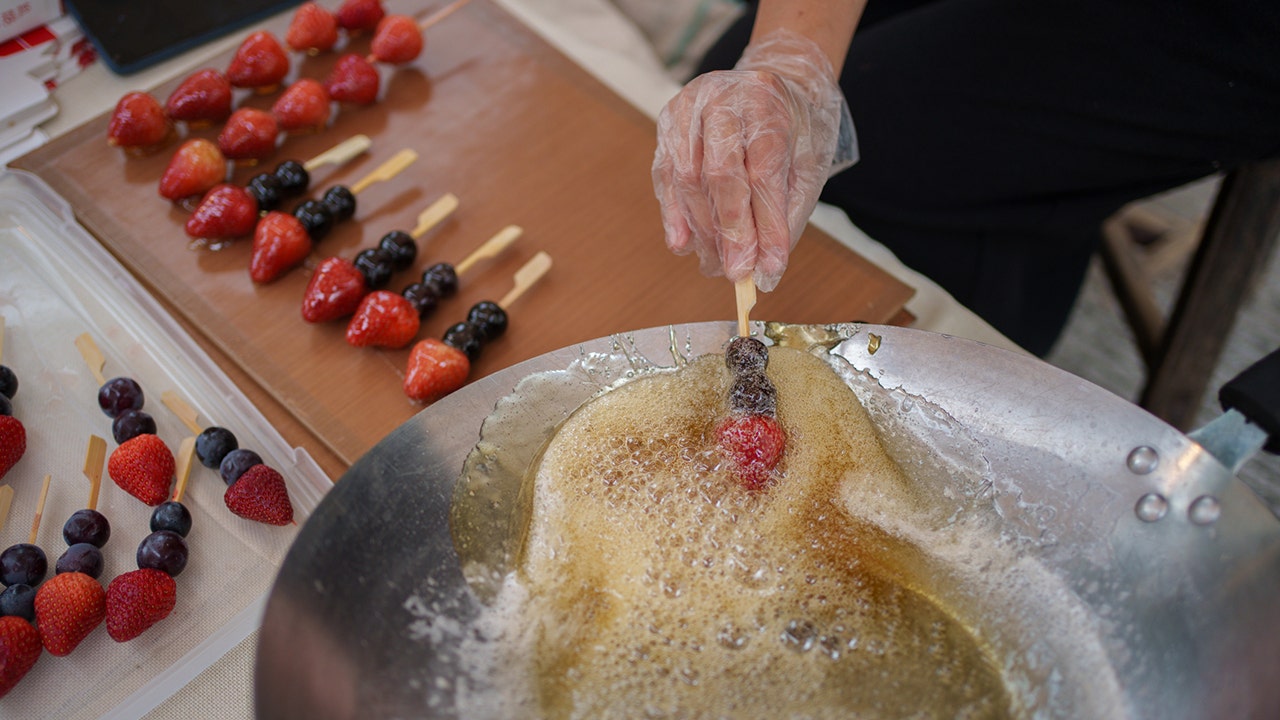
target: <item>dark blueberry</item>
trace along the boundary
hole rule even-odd
[[[19,583],[10,586],[0,593],[0,616],[16,616],[34,622],[35,618],[34,602],[37,589],[27,584]]]
[[[437,306],[439,302],[439,296],[435,289],[423,283],[413,283],[405,288],[402,294],[416,310],[421,318],[430,314]]]
[[[313,242],[318,242],[326,236],[332,229],[335,223],[332,213],[321,201],[309,200],[302,203],[295,208],[293,214],[302,224]]]
[[[105,382],[100,388],[98,394],[98,403],[103,412],[110,417],[115,418],[126,410],[133,409],[141,410],[145,399],[141,388],[136,381],[127,377],[116,377]]]
[[[80,572],[96,579],[101,576],[104,565],[104,559],[100,549],[88,543],[77,543],[69,547],[58,559],[55,566],[55,573]]]
[[[776,388],[763,372],[752,372],[737,376],[732,383],[729,394],[729,406],[731,412],[776,416],[777,398]]]
[[[435,288],[440,299],[447,298],[456,293],[458,286],[458,279],[454,267],[447,263],[438,263],[423,270],[422,283]]]
[[[247,469],[262,462],[261,458],[255,451],[241,448],[230,452],[225,456],[220,465],[220,473],[223,480],[228,486],[235,482]]]
[[[136,562],[139,568],[147,568],[160,570],[172,576],[176,576],[182,572],[188,560],[188,547],[184,537],[170,530],[156,530],[142,540],[137,549]]]
[[[323,202],[332,214],[337,223],[349,219],[356,213],[356,198],[350,189],[342,185],[335,185],[327,190],[323,197]]]
[[[278,165],[273,172],[280,183],[281,192],[287,196],[296,196],[301,194],[309,187],[309,173],[302,164],[290,159]]]
[[[473,326],[465,322],[460,322],[450,327],[443,336],[444,343],[461,351],[473,362],[477,359],[481,351],[483,342],[479,334]]]
[[[150,527],[151,531],[170,530],[185,538],[192,527],[192,517],[189,511],[182,503],[175,501],[166,501],[155,508],[150,518]]]
[[[761,372],[767,367],[768,357],[767,347],[760,341],[754,338],[739,336],[730,341],[725,352],[725,364],[734,374],[743,374],[753,372]]]
[[[196,438],[195,451],[197,456],[203,465],[210,468],[219,468],[222,461],[228,453],[238,448],[238,442],[234,434],[228,429],[216,426],[209,426]]]
[[[113,437],[117,444],[122,444],[128,440],[143,434],[156,434],[157,428],[155,420],[146,412],[134,409],[124,411],[113,420],[112,427]]]
[[[413,237],[405,232],[396,230],[388,233],[380,239],[378,247],[389,254],[393,269],[397,271],[403,271],[412,265],[417,255],[417,244]]]
[[[65,542],[69,545],[81,543],[88,543],[100,548],[108,542],[111,532],[110,525],[106,517],[101,513],[95,510],[86,508],[75,511],[64,524],[62,534]]]
[[[392,258],[388,252],[379,248],[370,248],[361,251],[354,257],[353,264],[362,274],[370,291],[384,288],[390,281],[393,271]]]
[[[0,394],[0,415],[7,416],[12,416],[13,414],[12,401],[6,396]]]
[[[35,545],[26,543],[19,543],[9,547],[0,554],[0,582],[6,586],[21,583],[36,587],[45,576],[48,568],[46,555],[42,549]]]
[[[11,399],[15,396],[18,389],[18,380],[16,375],[12,369],[4,365],[0,365],[0,394],[7,398]]]
[[[467,322],[474,327],[484,341],[492,340],[502,335],[508,327],[508,315],[497,303],[490,301],[481,301],[472,306],[468,313]]]
[[[273,174],[264,172],[252,177],[246,185],[246,191],[256,199],[260,212],[272,211],[278,208],[284,196],[281,182],[278,177]]]

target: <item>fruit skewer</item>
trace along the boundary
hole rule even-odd
[[[45,552],[36,543],[44,507],[51,481],[51,475],[46,474],[27,541],[13,544],[0,553],[0,583],[6,587],[0,595],[0,606],[5,614],[16,614],[34,620],[34,605],[35,589],[44,579],[48,571],[48,561]]]
[[[36,590],[34,602],[36,624],[44,649],[58,658],[68,655],[102,622],[105,615],[105,590],[96,578],[83,571],[80,566],[68,566],[67,570],[59,571]],[[83,569],[93,570],[93,560],[87,557]],[[98,553],[97,572],[101,573],[101,557]],[[41,504],[45,501],[42,493]]]
[[[718,452],[727,460],[735,481],[752,494],[762,492],[776,481],[775,469],[785,451],[786,434],[777,418],[777,390],[765,373],[768,362],[768,349],[760,340],[741,334],[728,343],[725,354],[725,363],[732,375],[728,398],[728,415],[717,424],[715,432]]]
[[[0,478],[4,477],[17,463],[26,452],[26,433],[24,424],[13,414],[12,398],[16,395],[19,383],[16,374],[7,366],[0,364]],[[0,316],[0,359],[3,359],[3,346],[5,323],[3,316]]]
[[[479,262],[497,256],[523,234],[523,229],[512,224],[495,234],[455,267],[447,263],[436,263],[423,271],[421,281],[410,284],[399,294],[377,289],[363,297],[349,322],[345,336],[348,343],[355,347],[382,347],[394,349],[405,347],[416,337],[422,320],[436,308],[440,301],[456,293],[460,275],[464,275]]]
[[[424,34],[427,30],[467,4],[470,0],[455,0],[419,22],[406,15],[389,15],[380,20],[376,28],[368,61],[399,65],[413,61],[420,55],[425,44]]]
[[[51,477],[46,475],[29,542],[12,546],[0,555],[0,561],[7,586],[0,594],[0,698],[4,697],[29,673],[41,656],[44,648],[40,632],[34,623],[36,619],[35,600],[37,592],[34,588],[42,580],[47,569],[47,561],[35,541]],[[31,583],[16,581],[22,571],[40,569],[39,578],[30,577]],[[25,568],[24,563],[43,564],[43,568]],[[1,524],[8,511],[7,505],[0,517]],[[35,548],[39,555],[32,553],[28,548]]]
[[[380,240],[377,246],[359,251],[352,261],[336,256],[329,257],[318,266],[309,281],[303,298],[301,313],[304,320],[311,323],[325,322],[348,316],[355,312],[362,298],[370,292],[381,289],[388,284],[393,273],[407,269],[415,261],[418,251],[417,241],[441,222],[448,218],[458,205],[457,196],[447,193],[418,214],[416,227],[408,233],[396,230],[387,233]]]
[[[500,336],[506,330],[508,323],[507,309],[546,274],[552,263],[550,256],[541,251],[515,273],[513,287],[499,302],[481,301],[471,308],[465,321],[453,325],[445,332],[442,341],[429,338],[415,344],[410,354],[402,389],[410,399],[421,402],[431,402],[452,392],[465,384],[472,363],[479,355],[484,345]]]
[[[97,510],[103,466],[106,453],[106,441],[97,435],[90,435],[87,447],[83,473],[89,481],[89,497],[85,507],[72,513],[63,525],[62,535],[69,548],[59,558],[55,566],[55,573],[74,571],[82,572],[97,580],[101,575],[104,563],[101,549],[110,538],[111,528],[108,519]]]

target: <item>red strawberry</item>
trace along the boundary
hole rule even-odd
[[[347,328],[346,339],[349,344],[356,347],[371,347],[401,348],[409,344],[418,333],[420,322],[419,314],[406,298],[393,292],[379,290],[366,295],[361,301]]]
[[[416,401],[431,402],[450,393],[464,385],[470,370],[470,361],[465,353],[438,340],[428,338],[418,342],[411,351],[403,384],[403,390],[408,397]]]
[[[4,477],[7,473],[21,458],[24,454],[26,449],[26,435],[24,426],[16,417],[5,415],[0,415],[0,478]]]
[[[772,473],[785,449],[786,439],[785,432],[774,416],[761,414],[741,414],[728,417],[716,427],[717,445],[720,451],[732,465],[738,482],[751,492],[757,492],[766,488],[773,478]]]
[[[202,196],[227,177],[227,160],[217,145],[207,139],[193,138],[184,142],[174,154],[159,183],[159,194],[166,199],[177,201],[190,196]]]
[[[302,316],[307,322],[320,323],[348,316],[355,312],[361,300],[368,292],[365,276],[350,261],[337,257],[330,257],[321,263],[311,277],[305,292],[302,305]]]
[[[37,626],[43,646],[50,654],[60,657],[70,654],[103,620],[106,612],[105,603],[106,594],[101,585],[91,577],[81,572],[67,572],[57,574],[42,584],[38,590],[34,601]]]
[[[374,30],[386,14],[380,0],[345,0],[335,13],[338,25],[347,30],[354,32]]]
[[[136,637],[170,614],[176,603],[176,583],[171,576],[160,570],[149,568],[141,568],[120,575],[113,579],[106,590],[105,609],[105,621],[109,637],[118,642],[126,642]]]
[[[295,12],[285,36],[285,42],[291,49],[315,54],[332,50],[338,39],[338,22],[334,14],[313,2],[304,2]]]
[[[229,183],[221,183],[213,188],[206,194],[185,224],[185,231],[191,238],[214,239],[227,239],[245,236],[252,233],[258,220],[258,205],[256,199],[243,188]]]
[[[337,101],[365,105],[375,102],[379,91],[380,77],[377,69],[364,57],[356,54],[348,54],[341,57],[325,80],[324,85],[331,98]]]
[[[204,126],[224,121],[232,113],[232,87],[226,76],[216,70],[210,69],[202,69],[188,76],[167,98],[165,110],[170,118],[177,121],[182,121],[194,126]]]
[[[230,63],[226,74],[233,87],[252,88],[261,93],[272,92],[284,79],[290,70],[290,61],[284,49],[274,35],[266,31],[258,31],[249,35],[237,50]]]
[[[392,64],[402,64],[410,62],[419,56],[424,46],[423,35],[413,18],[403,15],[387,15],[378,25],[371,46],[372,55],[376,60]]]
[[[218,137],[218,146],[226,157],[233,160],[248,160],[255,161],[263,159],[275,152],[279,128],[276,118],[271,113],[254,108],[240,108],[233,113],[227,121]]]
[[[293,510],[283,478],[278,471],[264,464],[257,464],[247,470],[226,489],[224,496],[225,505],[235,514],[246,519],[267,524],[281,526],[290,524],[293,519]]]
[[[303,78],[291,84],[272,106],[272,113],[276,118],[281,129],[290,132],[306,130],[322,130],[330,118],[331,103],[328,93],[320,82],[309,78]]]
[[[108,460],[108,472],[112,480],[121,488],[149,506],[155,506],[166,501],[175,471],[175,459],[168,447],[156,434],[141,434],[118,446],[111,454]]]
[[[150,152],[165,144],[174,134],[173,125],[156,99],[146,92],[129,92],[118,101],[109,122],[108,133],[108,143],[138,153]]]
[[[312,250],[312,241],[306,229],[296,217],[285,212],[273,211],[266,214],[258,224],[254,234],[250,270],[251,279],[258,283],[271,282],[303,261]]]
[[[21,617],[9,615],[0,617],[0,698],[2,698],[27,674],[37,661],[43,651],[39,631],[29,622]]]

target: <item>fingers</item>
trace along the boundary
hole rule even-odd
[[[756,258],[756,235],[751,210],[751,186],[746,167],[746,149],[743,139],[743,119],[736,109],[714,103],[703,112],[702,127],[704,155],[702,170],[702,189],[706,196],[711,214],[708,231],[715,240],[724,275],[732,282],[751,274]]]

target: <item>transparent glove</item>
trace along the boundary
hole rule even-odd
[[[669,249],[680,255],[697,252],[704,275],[725,277],[734,282],[751,275],[760,291],[775,289],[828,177],[857,161],[857,150],[852,120],[832,66],[816,44],[797,33],[779,29],[750,44],[733,70],[708,73],[691,80],[664,108],[658,117],[658,142],[652,173]]]

